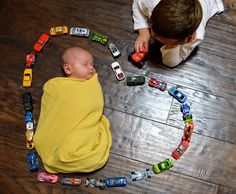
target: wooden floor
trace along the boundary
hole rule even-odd
[[[236,193],[236,52],[236,0],[228,0],[225,5],[226,9],[224,13],[213,18],[208,24],[206,32],[205,41],[200,45],[191,58],[176,68],[171,69],[164,66],[160,63],[160,54],[153,55],[144,68],[140,70],[127,61],[127,56],[132,49],[137,35],[133,31],[133,25],[131,9],[132,0],[59,0],[55,1],[45,0],[0,0],[0,68],[0,194],[74,194],[78,193],[85,194],[119,193],[140,194],[154,194],[158,193],[171,194],[207,193],[212,194],[231,194]],[[109,36],[111,42],[115,43],[123,55],[118,59],[124,70],[126,75],[143,75],[147,78],[154,77],[167,82],[169,87],[176,86],[187,93],[194,119],[195,129],[190,147],[181,159],[175,162],[175,166],[171,169],[148,180],[133,182],[129,180],[130,171],[143,170],[169,157],[180,141],[184,126],[179,108],[179,103],[169,96],[167,92],[161,92],[146,85],[139,87],[127,87],[124,80],[118,83],[109,65],[114,61],[108,49],[101,45],[86,38],[72,37],[68,35],[55,37],[51,37],[50,42],[39,55],[33,70],[33,87],[28,90],[32,93],[34,104],[34,114],[37,121],[40,110],[40,103],[43,84],[49,79],[56,76],[61,76],[60,65],[60,56],[65,49],[72,46],[80,46],[94,53],[95,65],[99,75],[105,98],[105,114],[110,120],[113,143],[109,160],[104,168],[96,172],[88,174],[73,174],[81,176],[84,181],[86,177],[97,178],[124,176],[128,177],[128,185],[122,188],[109,188],[102,191],[95,188],[85,188],[84,184],[79,187],[69,187],[58,184],[54,185],[38,183],[36,179],[36,175],[29,172],[26,159],[27,150],[25,144],[24,111],[20,95],[26,91],[22,86],[22,74],[24,69],[25,57],[32,49],[35,42],[42,33],[49,33],[50,27],[60,25],[88,27],[91,32],[97,32]]]

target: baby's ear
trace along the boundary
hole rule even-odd
[[[68,64],[64,64],[63,67],[63,69],[66,74],[67,75],[71,75],[72,73],[72,69],[70,65]]]

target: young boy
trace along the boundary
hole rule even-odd
[[[187,58],[197,45],[203,40],[205,32],[205,28],[208,21],[212,16],[223,11],[224,9],[223,4],[221,0],[133,0],[133,8],[134,30],[137,30],[139,35],[135,43],[135,50],[140,51],[144,49],[148,51],[149,44],[151,37],[165,45],[160,48],[162,55],[162,60],[164,64],[170,67],[176,66]]]
[[[107,162],[112,141],[109,129],[109,122],[103,114],[104,101],[102,92],[96,72],[93,66],[93,56],[87,51],[78,47],[74,47],[66,50],[62,57],[62,67],[67,77],[56,77],[46,82],[43,89],[44,91],[41,102],[41,110],[38,125],[34,137],[35,148],[42,159],[45,169],[50,173],[55,173],[90,172],[99,169]]]

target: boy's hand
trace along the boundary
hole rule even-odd
[[[149,28],[142,28],[144,29],[139,29],[138,31],[139,35],[135,43],[135,50],[137,51],[144,52],[148,52],[149,44],[151,37]]]

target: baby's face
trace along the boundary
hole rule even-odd
[[[72,72],[70,76],[71,77],[75,78],[84,79],[86,80],[91,78],[96,72],[95,68],[93,66],[93,58],[91,54],[87,52],[81,52],[78,56],[74,57],[71,64]]]

